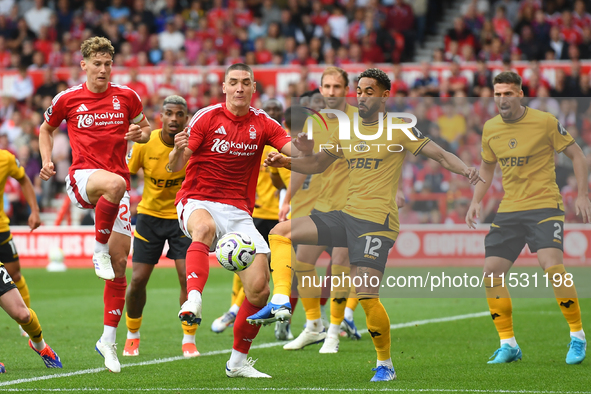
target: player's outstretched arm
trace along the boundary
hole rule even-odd
[[[585,156],[577,142],[567,147],[563,152],[573,163],[573,169],[577,181],[578,191],[578,195],[575,204],[577,215],[581,215],[584,223],[591,222],[591,202],[589,201],[588,190],[588,185],[587,181],[588,177],[588,170]]]
[[[470,228],[475,228],[476,220],[480,218],[481,208],[481,201],[491,185],[497,163],[489,163],[482,161],[480,168],[480,175],[485,182],[480,182],[476,185],[472,201],[466,216],[466,222]]]
[[[39,211],[39,207],[37,203],[36,195],[31,181],[27,175],[25,174],[22,178],[17,180],[21,186],[24,196],[31,210],[28,220],[28,224],[32,231],[39,227],[41,223],[40,218]]]
[[[52,176],[56,174],[54,170],[54,165],[51,158],[53,146],[53,133],[57,128],[50,125],[45,121],[44,121],[40,128],[39,137],[39,147],[42,160],[42,168],[40,172],[40,178],[45,181],[49,180]]]
[[[478,169],[475,167],[469,167],[460,159],[454,154],[443,149],[433,141],[429,141],[420,152],[422,154],[436,161],[446,169],[450,171],[464,176],[469,179],[471,184],[475,185],[480,181],[484,181],[479,175]]]
[[[174,142],[175,144],[173,149],[169,155],[169,166],[172,172],[176,172],[182,170],[188,161],[191,156],[193,152],[188,148],[188,143],[189,137],[188,132],[188,128],[186,128],[182,132],[176,133]]]

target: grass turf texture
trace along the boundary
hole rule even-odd
[[[522,361],[507,365],[487,365],[486,361],[498,347],[498,337],[489,316],[420,325],[392,330],[392,357],[398,376],[397,382],[369,383],[375,364],[375,351],[367,332],[359,342],[342,338],[338,354],[317,354],[321,345],[312,345],[301,351],[284,351],[280,344],[251,350],[250,356],[258,360],[256,368],[271,375],[274,379],[230,379],[225,376],[224,366],[232,346],[232,328],[219,335],[210,331],[211,322],[228,309],[230,300],[231,274],[222,269],[212,269],[204,294],[203,325],[197,332],[197,346],[203,357],[182,360],[181,344],[182,332],[178,317],[178,281],[174,269],[155,269],[148,287],[148,298],[141,331],[140,357],[121,357],[126,332],[124,316],[118,329],[119,357],[123,367],[121,374],[112,374],[104,369],[103,359],[93,349],[102,332],[102,282],[91,269],[71,270],[65,273],[48,273],[40,269],[25,269],[24,273],[31,291],[32,305],[39,317],[47,340],[60,356],[64,365],[64,370],[46,370],[42,361],[27,345],[27,339],[19,336],[17,325],[4,313],[0,315],[2,338],[0,361],[5,364],[8,373],[0,376],[0,391],[36,392],[62,389],[72,392],[92,390],[96,392],[136,392],[140,390],[187,393],[212,389],[219,392],[239,389],[244,391],[279,390],[283,392],[321,391],[338,392],[367,392],[371,390],[437,392],[496,392],[502,390],[540,392],[590,392],[591,359],[571,367],[564,362],[569,340],[568,327],[554,299],[513,299],[515,332],[524,356]],[[393,324],[487,311],[485,298],[399,299],[383,299]],[[1,383],[56,374],[72,373],[89,369],[91,373],[6,385]],[[262,328],[254,346],[276,343],[272,325]],[[292,330],[297,337],[306,318],[300,303],[293,319]],[[581,299],[584,323],[590,333],[591,299]],[[366,328],[363,312],[360,305],[354,315],[358,328]],[[142,365],[136,364],[167,358],[179,358],[158,364]]]

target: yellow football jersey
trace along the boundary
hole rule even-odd
[[[487,163],[499,163],[502,171],[503,179],[503,186],[505,193],[497,212],[511,212],[547,208],[558,208],[564,210],[563,202],[556,181],[554,158],[554,151],[560,152],[576,142],[552,114],[526,107],[523,116],[515,121],[507,122],[499,115],[486,122],[484,126],[482,139],[482,159]]]
[[[141,201],[138,206],[138,213],[144,214],[165,219],[177,219],[177,214],[174,202],[177,193],[180,189],[185,176],[186,164],[183,170],[172,173],[168,164],[169,160],[169,155],[174,146],[166,144],[162,139],[160,129],[152,131],[149,142],[145,144],[134,144],[129,154],[129,159],[128,166],[131,174],[136,174],[140,168],[143,168],[144,174],[144,187]]]
[[[319,211],[326,212],[343,209],[346,203],[349,182],[348,178],[349,172],[347,161],[343,158],[337,160],[326,170],[320,174],[320,179],[321,189],[314,208]],[[338,119],[325,118],[331,135],[338,129]],[[347,104],[346,113],[352,123],[355,115],[353,114],[358,113],[358,108]]]
[[[261,158],[260,169],[257,182],[255,208],[252,215],[253,218],[272,220],[278,220],[279,212],[279,201],[277,188],[273,185],[270,174],[270,168],[262,166],[264,161],[270,152],[276,150],[271,146],[267,145],[264,149],[263,154]]]
[[[18,180],[22,179],[25,175],[25,171],[13,154],[6,150],[0,150],[0,188],[3,192],[0,195],[0,232],[4,232],[9,231],[9,225],[10,221],[4,211],[4,203],[3,199],[4,195],[4,190],[8,176],[12,177]]]
[[[430,140],[414,128],[412,129],[417,140],[413,141],[399,129],[393,130],[391,140],[387,139],[386,123],[384,118],[382,135],[377,140],[367,141],[359,138],[351,132],[351,140],[340,140],[338,132],[332,135],[328,144],[323,147],[324,152],[337,159],[344,157],[348,165],[349,175],[349,187],[345,206],[342,211],[356,218],[388,226],[395,234],[385,233],[384,236],[395,239],[399,229],[398,209],[395,201],[398,188],[398,184],[405,156],[407,150],[416,156]],[[375,135],[378,129],[378,122],[368,124],[360,123],[359,130],[362,135]],[[394,118],[392,123],[407,123],[403,120]]]

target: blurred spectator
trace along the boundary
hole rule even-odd
[[[417,78],[413,83],[412,87],[419,90],[419,95],[423,96],[428,95],[436,96],[439,91],[439,81],[436,76],[432,74],[431,69],[431,64],[428,62],[421,62],[421,77]]]
[[[4,120],[4,121],[0,127],[0,135],[6,135],[8,141],[8,145],[11,149],[15,150],[15,142],[19,136],[23,133],[23,119],[21,113],[18,111],[14,111],[9,119]]]
[[[25,19],[29,29],[33,31],[35,34],[39,34],[39,29],[43,26],[49,26],[50,22],[50,17],[53,11],[49,8],[45,7],[44,0],[35,0],[34,7],[27,11],[24,15],[24,19]]]
[[[458,53],[461,47],[465,45],[469,46],[474,47],[476,43],[474,36],[470,30],[466,27],[462,18],[458,17],[459,18],[454,19],[454,27],[450,29],[445,37],[445,44],[446,52],[448,52],[452,41],[457,43],[457,48],[456,53]]]
[[[171,50],[176,52],[182,48],[184,44],[185,39],[183,34],[177,30],[173,20],[169,19],[166,23],[166,30],[162,32],[158,35],[158,39],[159,47],[161,51]]]
[[[470,3],[465,14],[463,18],[464,23],[469,30],[476,36],[479,36],[484,24],[484,17],[478,13],[476,4]]]
[[[276,6],[272,0],[263,0],[262,5],[260,12],[262,17],[262,21],[263,25],[268,25],[271,23],[281,23],[281,13],[280,9]]]
[[[18,69],[18,74],[14,80],[12,87],[12,95],[18,103],[22,104],[26,104],[30,105],[32,101],[32,97],[34,92],[34,87],[33,82],[31,78],[28,74],[26,65],[20,65]]]
[[[466,77],[461,73],[461,68],[458,62],[452,62],[450,66],[450,70],[451,74],[448,79],[449,89],[454,92],[460,90],[466,93],[468,93],[469,83]]]
[[[549,49],[554,52],[554,59],[559,60],[564,60],[568,59],[568,49],[567,44],[562,37],[558,26],[552,26],[550,30],[550,34]]]
[[[492,82],[492,72],[489,70],[485,61],[480,58],[477,62],[477,68],[473,78],[472,96],[479,97],[482,89],[486,87],[491,88],[493,87]]]
[[[428,0],[413,0],[411,3],[415,20],[416,39],[419,44],[423,45],[427,19]]]
[[[0,0],[0,15],[8,15],[15,2],[15,0]]]
[[[550,97],[549,89],[542,85],[537,87],[537,97],[529,102],[528,106],[534,109],[537,109],[541,111],[549,112],[557,117],[560,111],[560,106],[557,100]]]
[[[153,13],[146,9],[145,0],[133,0],[133,4],[132,9],[129,16],[129,20],[132,22],[134,26],[138,26],[145,25],[149,33],[155,33],[155,18]],[[200,2],[196,1],[194,3],[200,4]]]
[[[106,10],[110,15],[113,21],[118,24],[123,24],[126,19],[130,17],[131,13],[129,8],[123,4],[123,0],[112,0],[112,4]]]

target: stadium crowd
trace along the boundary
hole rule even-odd
[[[446,149],[453,151],[467,163],[480,164],[480,137],[484,122],[497,114],[492,97],[492,70],[489,62],[501,60],[505,69],[512,70],[512,61],[527,60],[531,62],[523,76],[527,106],[552,112],[591,157],[591,86],[588,74],[582,72],[580,59],[591,58],[591,16],[586,11],[590,6],[584,1],[499,0],[495,2],[482,0],[468,2],[444,39],[442,49],[434,51],[433,60],[449,62],[449,75],[435,73],[428,62],[421,65],[422,76],[410,79],[398,62],[412,60],[414,50],[432,30],[446,2],[430,0],[407,1],[403,0],[326,0],[310,1],[230,0],[198,1],[176,0],[95,2],[70,0],[0,0],[0,66],[18,70],[11,92],[0,97],[0,149],[8,149],[16,154],[33,182],[42,209],[50,209],[50,201],[62,193],[71,155],[66,126],[62,124],[53,144],[57,175],[52,182],[41,182],[39,175],[41,164],[38,146],[38,129],[42,122],[42,115],[55,94],[83,81],[78,63],[80,42],[90,36],[103,35],[112,41],[116,49],[115,66],[127,68],[130,78],[128,85],[139,93],[144,103],[145,112],[154,128],[160,126],[159,107],[164,97],[178,92],[186,98],[191,112],[224,100],[219,84],[200,83],[189,86],[175,76],[175,67],[225,65],[243,61],[252,65],[302,65],[302,81],[290,84],[288,93],[280,94],[272,84],[258,91],[253,104],[260,108],[265,100],[276,97],[287,107],[297,103],[292,99],[316,88],[318,81],[308,79],[306,67],[314,64],[393,63],[385,68],[394,76],[389,110],[413,112],[419,120],[417,127]],[[463,223],[471,194],[470,186],[463,178],[452,176],[435,163],[409,156],[403,174],[403,187],[409,203],[400,216],[403,223]],[[576,221],[571,197],[576,190],[571,161],[557,155],[557,182],[564,194],[568,221]],[[5,209],[15,225],[27,220],[26,205],[17,183],[8,182],[6,188]],[[551,81],[541,73],[539,60],[571,59],[570,72],[559,70]],[[160,67],[165,81],[151,89],[138,79],[139,67]],[[485,217],[491,220],[502,193],[501,181],[498,177],[493,185],[494,193],[485,202]],[[464,72],[466,61],[477,61],[477,67],[472,79]],[[55,67],[69,67],[69,79],[57,80]],[[43,83],[36,87],[30,75],[32,69],[43,73]],[[141,176],[135,183],[132,198],[138,201],[142,189]],[[349,97],[354,104],[355,80]]]

